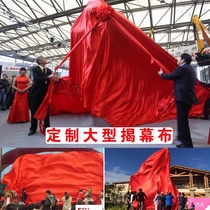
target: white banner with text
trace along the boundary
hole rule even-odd
[[[100,205],[76,205],[76,210],[102,210],[102,206]]]
[[[75,144],[104,144],[102,145],[111,144],[126,144],[124,145],[133,144],[173,144],[173,129],[170,127],[50,127],[46,129],[45,138],[47,144],[70,144],[68,145]]]

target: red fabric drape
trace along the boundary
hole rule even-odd
[[[99,196],[100,192],[103,188],[103,158],[101,153],[94,151],[72,151],[70,152],[54,154],[36,154],[38,155],[30,154],[24,155],[16,159],[14,163],[10,172],[4,175],[2,182],[8,185],[6,189],[14,190],[21,196],[22,189],[26,188],[29,198],[27,200],[27,204],[31,202],[39,202],[45,198],[47,189],[51,190],[51,192],[56,194],[57,198],[61,201],[61,199],[66,191],[68,191],[72,197],[75,203],[79,188],[81,188],[86,192],[92,186],[92,197],[95,202],[99,204]]]
[[[48,91],[47,91],[43,101],[41,105],[39,107],[34,116],[38,121],[39,119],[39,124],[40,132],[43,134],[45,134],[45,129],[46,129],[43,122],[46,117],[46,115],[48,111],[50,103],[51,103],[52,95],[54,87],[54,80],[50,80],[50,85],[49,83]]]
[[[120,13],[115,11],[102,0],[89,1],[84,10],[72,27],[71,36],[71,47],[75,50],[71,53],[70,64],[70,83],[78,86],[77,88],[80,93],[78,96],[81,104],[74,112],[81,112],[84,108],[89,111],[94,115],[103,118],[113,126],[134,126],[141,124],[161,121],[171,119],[176,117],[176,112],[173,91],[173,81],[162,80],[156,72],[161,68],[168,73],[173,71],[177,65],[175,59]],[[202,114],[204,102],[210,95],[198,82],[196,89],[196,93],[201,104],[194,106],[189,116],[194,117]],[[92,30],[90,34],[78,45],[78,43],[90,29]],[[52,111],[59,114],[59,107],[55,105],[56,109]],[[73,104],[69,103],[69,107],[67,111],[71,112]]]
[[[160,193],[164,192],[165,195],[167,192],[171,192],[174,198],[173,201],[173,209],[177,209],[177,205],[178,205],[177,201],[178,191],[173,184],[170,178],[170,156],[169,152],[167,148],[165,148],[158,151],[153,154],[146,160],[144,162],[136,173],[130,177],[130,185],[132,190],[138,192],[140,187],[144,191],[147,196],[147,198],[145,202],[146,207],[153,206],[154,208],[153,200],[155,196],[157,189]]]
[[[90,148],[84,148],[86,149],[80,148],[50,148],[44,147],[46,148],[16,148],[8,151],[2,155],[1,160],[1,172],[7,167],[12,164],[14,163],[14,162],[19,156],[27,154],[33,154],[47,152],[61,152],[78,151],[95,151],[94,149]]]
[[[83,104],[81,98],[81,93],[78,88],[76,84],[73,84],[69,83],[69,77],[61,77],[63,78],[59,79],[59,82],[55,84],[55,86],[52,97],[52,101],[50,105],[50,111],[51,115],[65,113],[82,113],[89,112],[89,110],[83,106]]]

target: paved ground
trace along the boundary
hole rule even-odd
[[[9,111],[10,110],[0,111],[0,147],[6,148],[21,147],[38,147],[36,148],[47,147],[78,147],[78,145],[72,146],[64,144],[60,145],[50,145],[45,143],[45,136],[38,132],[32,136],[27,135],[29,131],[30,123],[24,123],[8,124],[6,121]],[[102,119],[93,117],[89,114],[65,114],[61,115],[50,116],[51,126],[56,127],[109,127],[110,125]],[[210,145],[207,144],[210,124],[210,120],[194,119],[189,119],[191,131],[191,135],[193,140],[194,147],[200,147],[198,148],[206,147],[210,148]],[[151,127],[172,127],[174,131],[174,139],[177,137],[176,120],[168,120],[163,122],[141,125],[142,128],[146,126]],[[136,145],[116,145],[114,146],[110,144],[105,147],[137,147]],[[162,148],[162,145],[156,145],[140,145],[139,147]],[[86,148],[99,147],[104,147],[97,145],[82,145],[81,143],[80,147]],[[176,144],[180,144],[175,139],[173,145],[166,145],[170,148],[176,147]]]

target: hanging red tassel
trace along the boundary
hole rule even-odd
[[[40,134],[41,132],[44,136],[45,134],[45,128],[44,124],[42,120],[40,120],[39,122]]]
[[[51,98],[54,87],[54,80],[51,80],[49,85],[48,90],[42,103],[36,112],[34,118],[37,118],[35,119],[39,120],[39,124],[40,132],[45,135],[45,127],[43,123],[44,118],[45,119],[47,112],[48,108],[49,110],[49,105],[51,101]]]

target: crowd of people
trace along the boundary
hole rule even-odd
[[[83,189],[79,189],[77,199],[77,205],[94,205],[95,203],[93,199],[92,198],[92,188],[89,188],[84,194]],[[104,205],[103,196],[104,198],[103,191],[102,189],[99,195],[100,204],[103,206]]]
[[[127,200],[128,198],[127,202],[128,200],[128,210],[144,210],[145,205],[144,204],[145,200],[147,197],[145,193],[143,192],[142,188],[140,188],[138,194],[136,191],[132,191],[127,193],[128,195]]]
[[[56,195],[57,194],[53,194],[50,190],[46,190],[46,197],[42,200],[40,202],[32,203],[26,202],[29,198],[25,188],[23,188],[22,193],[20,197],[16,197],[13,201],[9,203],[8,204],[6,200],[1,200],[0,203],[0,210],[62,210],[74,210],[76,205],[94,205],[97,203],[93,200],[92,195],[92,188],[90,188],[85,192],[84,193],[82,188],[78,190],[78,194],[76,200],[73,200],[73,199],[69,192],[64,192],[64,194],[60,201],[59,200]],[[99,195],[100,204],[103,206],[103,191],[102,189]],[[26,203],[30,203],[27,206]]]
[[[146,209],[145,206],[145,199],[147,199],[147,197],[145,193],[143,192],[141,188],[140,188],[138,193],[135,191],[127,192],[127,210],[142,210]],[[174,196],[170,193],[172,192],[167,192],[165,195],[164,192],[162,192],[156,191],[153,201],[154,207],[155,210],[172,210],[172,206],[174,205]],[[187,199],[184,193],[179,193],[178,200],[178,210],[183,210],[187,208]],[[195,208],[195,206],[192,202],[190,208],[192,210],[196,209]]]

